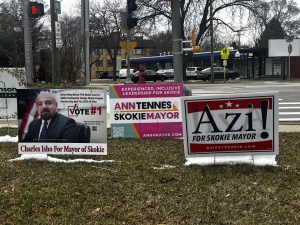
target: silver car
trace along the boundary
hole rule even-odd
[[[186,74],[187,78],[194,79],[196,79],[198,74],[199,74],[202,69],[201,67],[187,67],[186,70]]]

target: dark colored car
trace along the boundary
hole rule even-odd
[[[98,73],[97,71],[97,74],[96,74],[99,80],[100,79],[104,79],[108,78],[109,74],[108,72],[102,72]]]
[[[200,71],[200,72],[197,76],[197,80],[204,80],[202,81],[210,80],[211,78],[211,69],[210,67]],[[214,79],[224,79],[224,67],[214,67]],[[235,79],[239,77],[240,76],[239,73],[228,69],[226,69],[225,72],[225,78],[226,80],[231,79]]]
[[[163,81],[169,78],[167,76],[163,74],[159,74],[153,70],[145,70],[145,81],[152,81],[154,82],[159,81]],[[137,83],[139,80],[139,71],[135,73],[134,74],[131,79],[134,83]]]

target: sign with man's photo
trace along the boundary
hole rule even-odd
[[[32,153],[45,154],[65,154],[88,155],[107,155],[107,130],[106,119],[107,95],[105,90],[79,89],[74,90],[70,89],[50,89],[46,90],[34,89],[17,89],[18,120],[19,128],[18,133],[19,141],[18,148],[20,154]]]

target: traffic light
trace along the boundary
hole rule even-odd
[[[128,28],[132,28],[136,26],[137,26],[137,18],[128,17],[127,20],[127,26]]]
[[[133,17],[132,14],[136,9],[137,11],[137,7],[136,0],[127,0],[127,27],[130,29],[136,26],[137,26],[137,18]]]
[[[200,51],[200,46],[198,45],[194,45],[196,46],[192,46],[192,49],[193,53],[199,53]]]
[[[44,5],[42,3],[34,2],[29,2],[29,16],[32,17],[39,17],[44,15]]]
[[[137,7],[136,0],[127,0],[127,11],[129,16],[133,11],[137,10]]]
[[[195,46],[196,44],[196,35],[195,31],[196,33],[195,29],[195,27],[192,31],[191,36],[192,46]]]
[[[200,46],[196,44],[196,33],[195,29],[193,29],[191,35],[192,48],[192,52],[195,53],[199,53],[201,48],[200,47]]]

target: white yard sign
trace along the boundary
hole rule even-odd
[[[184,140],[185,154],[186,158],[214,156],[218,155],[227,156],[260,155],[278,155],[278,92],[272,92],[270,93],[251,93],[247,94],[221,95],[210,97],[206,96],[202,97],[186,97],[182,98],[182,104],[184,136]]]
[[[18,132],[19,138],[19,142],[18,146],[20,154],[63,154],[86,155],[107,155],[107,124],[106,126],[107,116],[106,112],[107,104],[107,97],[106,90],[92,89],[51,89],[47,90],[37,89],[17,89],[18,105],[18,112],[19,128]]]
[[[0,119],[5,118],[16,118],[17,116],[17,103],[16,92],[17,88],[25,88],[26,83],[25,70],[24,68],[0,68]]]

